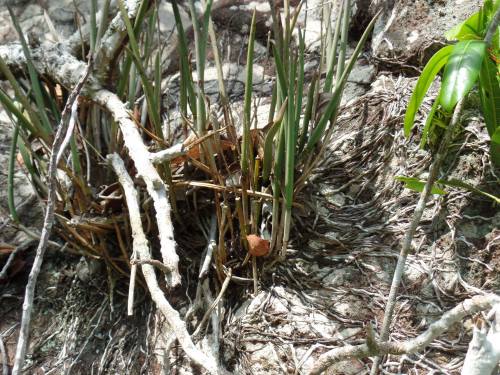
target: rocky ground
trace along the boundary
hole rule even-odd
[[[418,148],[418,130],[408,140],[403,137],[402,119],[419,71],[434,51],[444,43],[442,33],[477,9],[477,2],[462,0],[423,1],[387,0],[385,12],[377,23],[371,43],[351,75],[335,136],[327,155],[299,199],[304,204],[296,215],[294,236],[286,262],[262,271],[260,292],[253,296],[251,285],[232,283],[223,301],[220,350],[227,369],[236,374],[305,374],[317,357],[330,348],[363,341],[367,322],[380,326],[397,254],[418,197],[393,178],[398,175],[423,176],[428,169],[432,155]],[[47,254],[37,292],[29,373],[76,374],[151,374],[170,373],[197,373],[187,366],[183,353],[169,337],[159,336],[163,323],[146,296],[132,318],[126,316],[126,280],[114,280],[99,263],[68,254],[54,247]],[[415,250],[409,257],[391,335],[396,341],[415,336],[444,312],[479,289],[500,293],[500,212],[488,198],[470,192],[451,189],[446,196],[434,196],[429,203],[414,241]],[[24,250],[5,280],[0,280],[0,336],[5,346],[9,365],[13,358],[25,284],[36,244],[29,236],[9,225],[6,200],[6,183],[11,127],[4,111],[0,117],[0,262],[14,245]],[[500,192],[498,172],[489,163],[487,133],[481,116],[472,101],[464,111],[463,122],[441,174],[459,179],[498,196]],[[470,319],[436,341],[422,353],[400,357],[390,356],[383,367],[386,374],[401,373],[424,374],[432,373],[459,374],[473,326]],[[44,14],[44,9],[62,36],[74,32],[74,3],[48,0],[43,2],[11,2],[24,30],[51,37]],[[224,49],[225,72],[234,109],[242,108],[245,34],[223,22],[227,17],[214,18]],[[16,198],[23,224],[39,232],[42,211],[22,170],[19,166],[15,174]],[[260,115],[267,116],[266,108],[270,95],[270,72],[263,43],[257,45],[254,85]],[[314,26],[319,16],[316,1],[305,2],[309,15],[307,67],[311,70],[318,62],[317,30]],[[352,28],[353,43],[373,13],[377,1],[358,0]],[[371,359],[342,362],[328,369],[328,374],[366,374],[372,363]],[[0,44],[17,39],[4,6],[0,8]],[[171,75],[164,78],[165,102],[174,114],[178,77]],[[185,315],[192,289],[187,276],[186,295],[168,296],[176,308]],[[164,0],[161,4],[162,30],[167,37],[173,25],[169,6]],[[215,76],[208,67],[206,89],[212,103],[218,101]],[[83,16],[89,12],[87,1],[74,1]],[[438,89],[434,88],[423,106],[427,112]],[[192,273],[186,260],[182,265],[188,275]],[[245,9],[233,9],[235,17]],[[418,117],[421,128],[425,112]],[[163,353],[173,345],[168,357]]]

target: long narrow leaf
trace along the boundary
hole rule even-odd
[[[14,222],[19,222],[19,217],[15,206],[14,195],[14,178],[16,154],[17,146],[17,142],[19,134],[19,124],[15,124],[14,131],[12,137],[10,153],[9,157],[8,178],[8,205],[10,214]]]
[[[297,132],[297,123],[295,120],[295,99],[294,95],[297,63],[297,58],[292,54],[290,55],[289,76],[288,109],[285,119],[285,133],[286,137],[285,144],[286,149],[285,156],[285,203],[287,211],[287,215],[291,215],[289,211],[291,209],[293,200],[294,175],[295,169],[295,155]]]
[[[49,134],[52,133],[52,127],[46,113],[45,107],[44,96],[42,89],[40,85],[40,81],[32,60],[31,55],[22,30],[19,24],[17,19],[12,11],[10,7],[8,7],[9,13],[15,28],[19,36],[22,47],[24,54],[25,54],[30,81],[34,94],[36,103],[39,111],[39,116],[41,120],[42,125],[46,130]]]
[[[429,137],[429,134],[432,130],[432,122],[436,111],[439,105],[439,98],[438,96],[435,100],[427,117],[426,122],[422,131],[422,135],[420,145],[421,148],[424,148],[426,144]]]
[[[485,58],[479,76],[479,91],[481,102],[482,111],[484,116],[488,132],[491,138],[497,127],[500,127],[500,82],[497,73],[497,67],[489,58]]]
[[[483,191],[471,185],[456,179],[452,179],[450,180],[438,180],[437,182],[444,185],[452,187],[466,189],[485,196],[493,200],[498,204],[500,204],[500,197],[496,197],[496,196],[489,193]]]
[[[132,25],[122,0],[119,0],[118,3],[122,17],[126,26],[128,37],[129,35],[129,44],[131,48],[131,56],[139,73],[144,90],[148,108],[148,112],[156,133],[156,135],[163,139],[163,134],[161,126],[161,122],[158,105],[154,93],[154,89],[149,79],[146,74],[145,69],[142,63],[139,48]]]
[[[302,112],[303,92],[304,88],[304,57],[305,49],[304,34],[300,29],[298,30],[299,36],[299,53],[298,68],[299,72],[297,80],[297,91],[296,89],[297,97],[295,107],[295,125],[298,132],[299,127],[298,125],[300,121],[300,117]]]
[[[406,137],[408,137],[413,126],[416,114],[430,86],[439,72],[447,62],[450,55],[453,49],[453,46],[445,46],[432,56],[424,68],[418,80],[409,102],[405,116],[404,123],[404,132]]]
[[[8,113],[14,114],[20,124],[21,125],[32,134],[36,135],[40,133],[34,127],[32,123],[24,115],[17,107],[11,98],[0,88],[0,101]]]
[[[317,89],[320,87],[316,83],[318,75],[314,74],[309,87],[309,92],[308,92],[306,108],[303,120],[302,129],[299,140],[298,145],[298,155],[302,152],[307,140],[309,127],[309,123],[311,119],[313,109],[313,105],[315,101],[315,98],[317,94]]]
[[[281,106],[277,116],[274,120],[270,128],[265,136],[264,145],[264,153],[262,173],[262,180],[265,185],[269,179],[273,158],[273,147],[274,139],[279,129],[287,107],[287,98]]]
[[[254,9],[250,30],[247,55],[246,78],[245,86],[244,107],[244,112],[242,148],[241,165],[242,172],[245,176],[249,171],[249,162],[251,159],[251,146],[250,133],[251,111],[251,102],[253,87],[253,63],[256,20],[256,13]]]
[[[337,83],[332,98],[317,125],[311,134],[306,146],[305,150],[308,154],[312,150],[321,138],[325,131],[327,124],[338,109],[338,106],[348,77],[363,47],[375,24],[376,20],[380,14],[380,10],[370,22],[359,41],[350,59],[348,64],[343,73],[341,78]]]
[[[172,7],[176,24],[176,28],[178,36],[178,41],[181,76],[181,80],[186,89],[188,94],[190,107],[194,117],[196,117],[196,99],[192,77],[190,73],[189,61],[188,56],[189,56],[188,49],[188,44],[187,39],[182,22],[182,19],[176,1],[172,1]],[[187,118],[187,113],[185,115]]]
[[[37,113],[33,110],[27,97],[22,90],[19,84],[3,59],[0,56],[0,70],[10,83],[16,97],[21,103],[28,114],[31,121],[28,121],[21,113],[15,105],[13,101],[4,91],[0,89],[0,100],[5,107],[9,112],[14,113],[19,120],[22,121],[21,125],[26,126],[32,134],[42,136],[47,142],[48,138],[47,136],[49,133],[42,125]]]
[[[423,191],[426,184],[426,180],[421,180],[417,178],[411,177],[400,176],[396,176],[395,179],[404,183],[405,184],[405,188],[407,188],[414,191],[421,192]],[[431,194],[432,194],[444,195],[448,193],[442,189],[437,187],[438,186],[433,185],[431,189]]]

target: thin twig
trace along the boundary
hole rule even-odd
[[[153,201],[156,213],[160,242],[162,258],[164,264],[170,271],[165,275],[168,286],[173,287],[177,286],[181,283],[181,279],[178,268],[179,257],[176,252],[176,244],[174,239],[173,226],[171,218],[171,208],[169,200],[169,193],[162,179],[150,159],[150,154],[141,136],[124,103],[119,99],[117,95],[109,91],[102,89],[92,94],[93,99],[107,109],[119,125],[122,132],[125,145],[127,148],[130,156],[134,162],[138,175],[143,179],[146,184],[147,190]]]
[[[51,232],[54,219],[54,207],[56,199],[56,183],[57,161],[67,128],[68,120],[73,103],[77,102],[78,97],[90,73],[92,65],[92,58],[91,56],[84,73],[72,91],[67,101],[61,116],[61,119],[54,140],[51,153],[47,178],[48,182],[48,194],[47,205],[43,227],[39,244],[37,249],[35,258],[26,287],[21,325],[12,375],[17,375],[21,374],[25,358],[28,343],[31,318],[34,296],[37,280],[41,267]]]
[[[33,245],[34,240],[30,239],[15,248],[10,254],[0,273],[0,281],[1,281],[7,278],[7,274],[10,267],[15,258],[18,253],[27,249],[32,243]]]
[[[172,160],[173,159],[185,155],[187,152],[185,146],[181,143],[173,146],[167,149],[159,151],[155,153],[150,153],[150,157],[152,163],[157,164]]]
[[[143,265],[145,264],[150,265],[157,268],[163,272],[163,273],[167,274],[170,272],[169,270],[161,261],[153,259],[136,259],[138,260],[134,260],[130,261],[131,265]]]
[[[211,312],[215,309],[222,298],[231,280],[232,272],[232,270],[230,269],[224,281],[220,291],[218,295],[211,305],[207,310],[204,315],[198,326],[193,334],[193,337],[197,337],[199,334],[205,323],[206,323],[210,316]]]
[[[411,248],[413,239],[431,193],[432,188],[437,179],[441,165],[444,160],[448,150],[448,146],[452,139],[455,128],[459,122],[464,101],[462,98],[456,106],[450,123],[447,127],[436,156],[430,168],[429,176],[415,209],[411,223],[405,235],[394,273],[386,307],[380,335],[380,340],[385,341],[389,339],[389,332],[396,304],[396,298],[403,275],[408,254]],[[381,359],[376,357],[372,366],[371,375],[375,375],[378,370],[378,366]]]

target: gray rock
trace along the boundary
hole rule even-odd
[[[411,59],[421,63],[427,61],[430,57],[444,41],[444,33],[449,29],[464,20],[479,8],[481,2],[468,0],[445,0],[441,1],[411,0],[391,0],[383,2],[385,11],[377,21],[374,30],[371,47],[374,54],[379,57]],[[372,3],[380,3],[380,1],[372,1]],[[372,7],[374,12],[377,7]]]

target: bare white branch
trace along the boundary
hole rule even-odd
[[[38,278],[46,249],[48,245],[54,220],[54,207],[56,200],[56,185],[57,159],[59,154],[67,144],[64,144],[64,139],[68,123],[68,115],[76,116],[76,111],[71,111],[73,104],[78,101],[78,97],[85,83],[89,76],[92,63],[90,62],[83,71],[83,75],[79,78],[65,105],[54,139],[49,164],[49,169],[47,178],[48,182],[48,189],[47,206],[41,235],[32,268],[30,272],[24,298],[21,324],[12,374],[17,375],[21,374],[24,363],[28,342],[35,290]]]
[[[92,93],[91,97],[110,112],[114,119],[119,125],[123,136],[124,142],[134,163],[139,175],[146,183],[147,191],[153,200],[155,209],[163,263],[169,269],[170,273],[166,274],[166,280],[169,286],[174,287],[180,284],[181,278],[178,269],[179,258],[176,252],[176,246],[173,231],[173,225],[171,219],[171,209],[168,196],[167,188],[160,177],[158,172],[150,160],[150,154],[142,139],[140,134],[125,105],[115,94],[107,90],[103,89],[96,92]]]
[[[150,160],[155,164],[159,164],[176,158],[185,155],[187,152],[185,146],[181,143],[173,146],[167,149],[159,151],[155,153],[150,153]]]
[[[465,316],[490,309],[496,304],[500,303],[500,296],[490,294],[476,296],[466,300],[447,312],[438,320],[430,325],[426,331],[414,338],[404,342],[379,342],[372,338],[363,344],[352,346],[348,345],[340,348],[333,349],[321,355],[310,371],[310,375],[320,374],[333,364],[345,360],[352,358],[362,358],[392,354],[400,355],[414,353],[421,350],[431,343],[433,340],[446,331],[455,323],[461,321]]]
[[[486,327],[478,328],[475,327],[473,333],[473,337],[469,345],[468,351],[465,359],[461,374],[464,375],[488,375],[493,374],[495,370],[500,363],[500,303],[497,303],[493,309],[494,311],[494,321],[488,332],[486,332]]]
[[[184,323],[180,317],[178,312],[169,304],[158,284],[153,266],[145,262],[140,264],[149,290],[152,298],[171,327],[185,352],[192,361],[198,365],[204,368],[212,374],[218,374],[217,366],[214,360],[208,357],[194,345]],[[143,230],[138,199],[138,194],[121,158],[116,154],[109,154],[108,159],[112,165],[124,190],[129,213],[133,239],[133,247],[138,256],[140,261],[146,261],[150,260],[150,252],[148,242]]]

